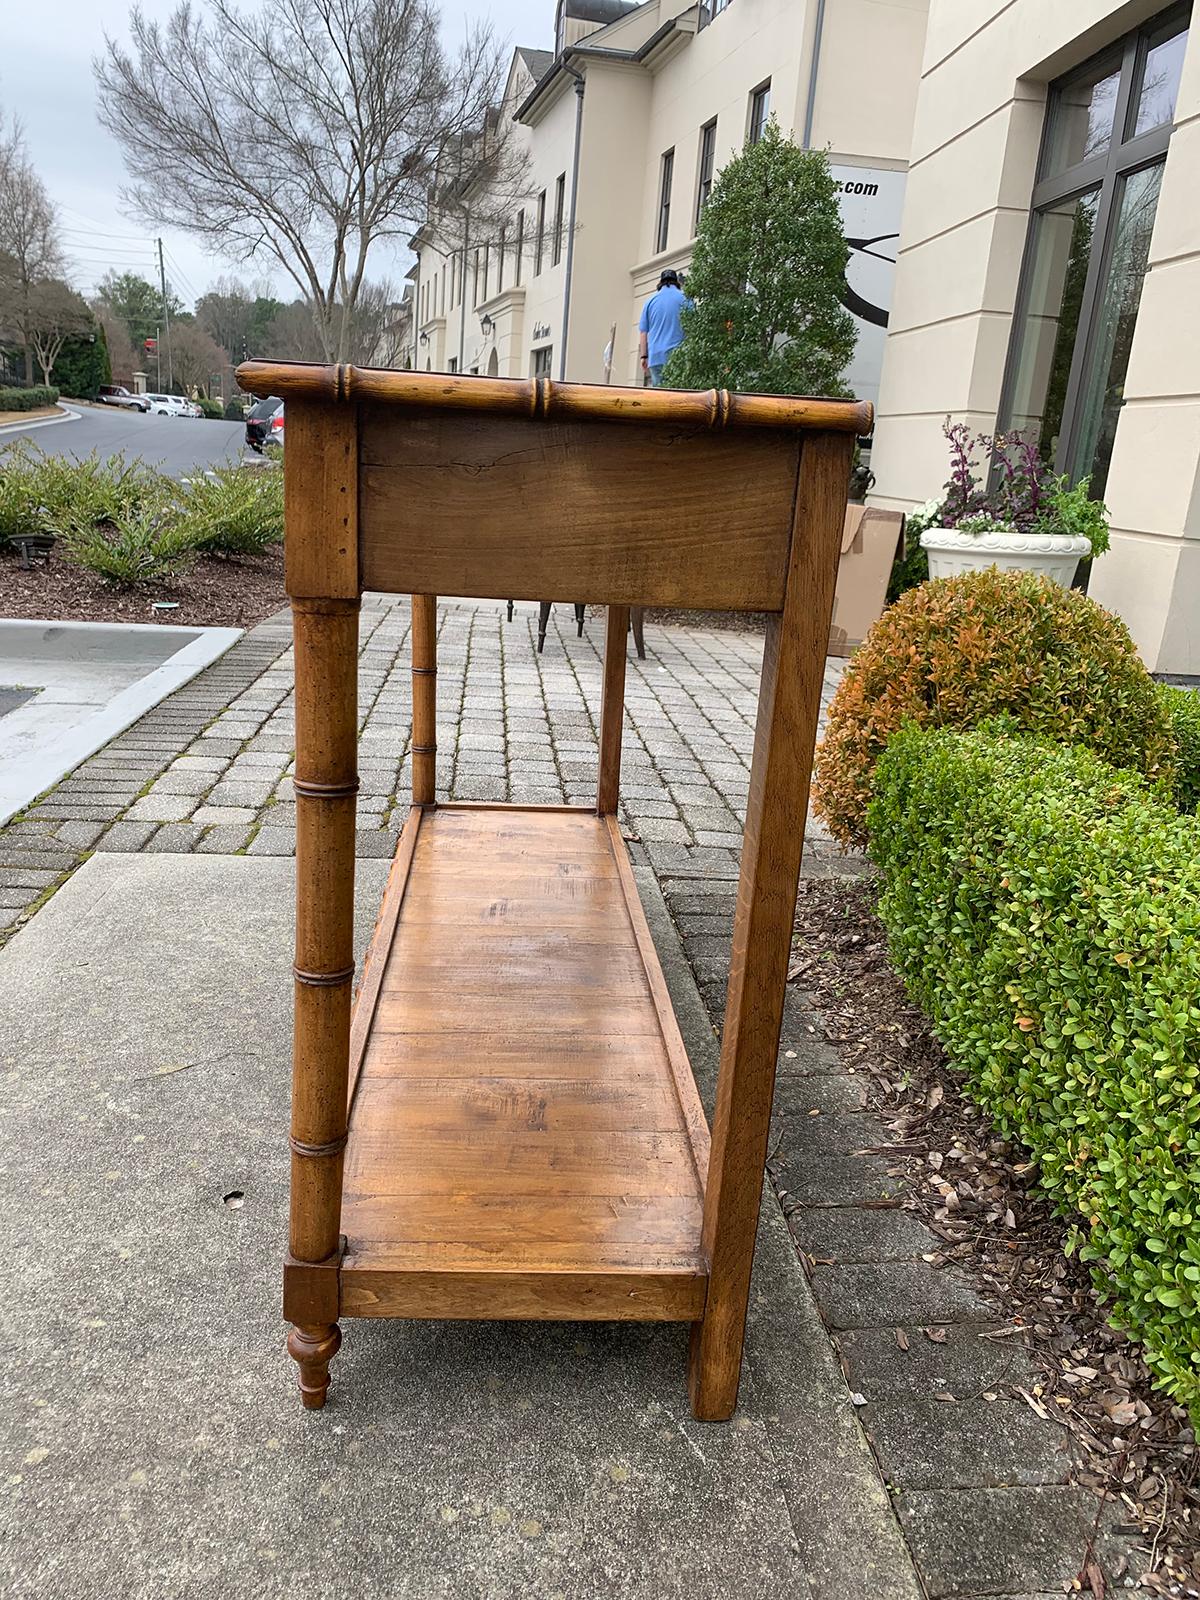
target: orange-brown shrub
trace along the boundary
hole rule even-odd
[[[817,753],[814,789],[815,808],[842,845],[866,843],[865,819],[875,763],[891,735],[906,721],[926,726],[970,727],[1007,713],[1021,730],[1089,749],[1119,767],[1133,767],[1152,777],[1172,777],[1175,745],[1164,706],[1121,621],[1081,593],[1032,574],[1006,572],[994,569],[926,583],[905,593],[874,625],[846,672],[831,704],[826,735]]]

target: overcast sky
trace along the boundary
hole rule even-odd
[[[0,0],[0,111],[17,115],[24,125],[29,152],[59,211],[64,242],[70,254],[72,282],[89,294],[109,266],[153,277],[157,270],[152,228],[121,213],[119,191],[126,177],[119,147],[97,121],[91,61],[104,48],[104,35],[126,37],[130,0],[53,0],[45,5],[18,0]],[[453,42],[471,19],[489,20],[509,45],[551,46],[555,0],[443,0],[444,33]],[[235,271],[248,278],[253,270],[220,260],[186,234],[164,233],[168,277],[188,306],[223,272]],[[371,274],[402,276],[407,264],[381,256]],[[143,0],[146,13],[165,17],[173,7],[173,0]],[[274,274],[277,291],[287,296],[286,280]]]

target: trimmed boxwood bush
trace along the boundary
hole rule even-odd
[[[832,701],[826,736],[818,752],[814,788],[815,807],[841,844],[862,844],[875,762],[892,734],[908,719],[929,726],[971,727],[999,714],[1010,714],[1022,729],[1066,743],[1082,744],[1114,763],[1158,776],[1171,776],[1174,746],[1165,709],[1123,623],[1081,593],[1032,574],[992,570],[928,582],[902,595],[874,626],[852,660]]]
[[[1180,810],[1188,812],[1200,811],[1200,693],[1161,683],[1157,688],[1175,741],[1177,770],[1175,784],[1176,800]]]
[[[1157,787],[1084,751],[994,731],[923,731],[909,724],[892,739],[878,765],[868,820],[872,853],[884,876],[880,908],[897,966],[966,1080],[966,1088],[1007,1137],[1023,1142],[1037,1161],[1038,1184],[1073,1223],[1068,1248],[1079,1248],[1119,1320],[1141,1341],[1160,1385],[1200,1417],[1200,818],[1181,816]]]
[[[58,403],[59,391],[55,388],[43,386],[36,386],[29,388],[0,388],[0,412],[25,412],[43,408]]]

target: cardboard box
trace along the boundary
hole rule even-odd
[[[904,554],[904,513],[853,503],[847,506],[841,549],[828,651],[831,655],[848,656],[856,649],[884,609],[886,591],[893,563]]]

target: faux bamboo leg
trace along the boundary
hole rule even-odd
[[[537,645],[537,653],[541,654],[543,650],[552,606],[552,602],[542,601],[539,605],[539,611]]]
[[[425,806],[435,804],[436,778],[436,678],[437,674],[436,595],[413,595],[411,655],[413,719],[412,760],[413,804]]]
[[[324,1405],[329,1384],[329,1364],[341,1345],[341,1333],[338,1324],[296,1325],[287,1339],[287,1350],[299,1366],[299,1384],[304,1406],[308,1409],[321,1409]]]
[[[849,436],[818,435],[803,444],[785,607],[768,621],[743,845],[710,1160],[705,1194],[702,1242],[711,1270],[703,1320],[693,1326],[688,1384],[693,1412],[701,1420],[725,1420],[736,1404],[781,1022],[836,566],[853,442]]]
[[[629,623],[629,607],[610,605],[607,612],[603,677],[597,810],[600,815],[615,813],[618,804],[624,707],[624,695],[626,664],[626,640]]]
[[[339,1250],[343,1156],[347,1130],[347,1086],[353,974],[353,907],[356,792],[358,600],[294,600],[296,691],[297,910],[291,1152],[290,1256],[297,1263],[324,1263]],[[335,1323],[298,1327],[289,1339],[289,1351],[300,1364],[304,1405],[316,1408],[324,1403],[328,1364],[341,1340]]]
[[[577,637],[582,637],[584,630],[586,614],[586,605],[577,603],[574,606],[575,618],[577,626]]]

